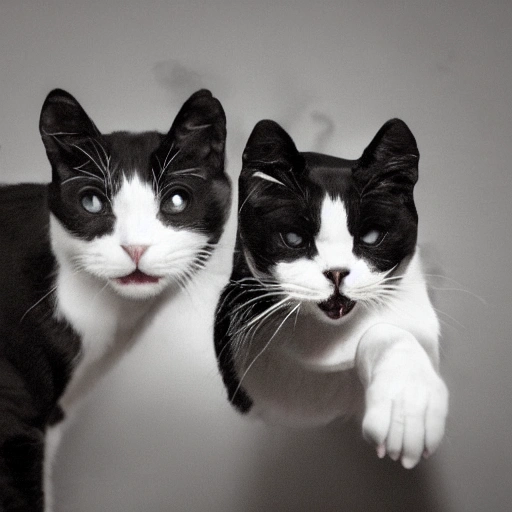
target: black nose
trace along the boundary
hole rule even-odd
[[[350,272],[346,269],[334,269],[323,272],[325,276],[328,280],[332,281],[335,286],[336,289],[338,289],[343,280],[349,273]]]

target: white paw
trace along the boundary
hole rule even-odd
[[[405,468],[412,468],[420,461],[422,454],[426,458],[437,449],[443,437],[448,409],[448,390],[429,362],[420,361],[417,365],[412,361],[391,357],[377,367],[366,393],[366,408],[363,423],[363,434],[367,440],[376,444],[378,457],[382,458],[387,454],[394,460],[400,459]]]

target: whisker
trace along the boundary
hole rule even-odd
[[[36,307],[49,296],[57,289],[57,285],[52,288],[40,299],[34,304],[30,307],[27,310],[22,316],[19,321],[20,325],[22,323],[24,319],[30,311],[31,311]]]
[[[80,151],[89,158],[91,162],[95,165],[105,178],[105,172],[101,165],[86,151],[81,147],[76,144],[71,145]]]
[[[241,377],[233,395],[234,398],[239,390],[245,377],[252,367],[261,356],[266,350],[272,341],[281,329],[290,316],[301,306],[298,304],[288,313],[279,325],[272,336],[270,338],[265,344],[259,353],[254,357],[252,361],[249,365],[245,370]]]
[[[93,176],[90,177],[86,176],[75,176],[68,178],[61,182],[61,186],[65,185],[66,184],[71,181],[73,181],[79,179],[90,179],[93,177],[98,181],[103,184],[103,180],[100,179],[100,178],[93,175]]]
[[[231,309],[226,313],[227,314],[218,320],[221,321],[226,317],[235,314],[239,311],[243,310],[245,308],[249,305],[262,301],[271,297],[276,297],[285,295],[285,297],[289,295],[284,292],[271,292],[255,297],[247,301],[233,309]],[[239,298],[244,292],[243,292],[235,298],[235,300]]]
[[[266,309],[263,313],[261,313],[255,317],[249,322],[245,325],[241,327],[238,331],[232,334],[233,337],[235,337],[241,332],[248,329],[253,325],[263,319],[271,313],[275,312],[277,310],[282,307],[285,303],[289,301],[288,297],[280,301]]]

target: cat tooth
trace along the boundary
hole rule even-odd
[[[379,444],[376,448],[377,455],[379,459],[383,459],[385,457],[386,453],[386,448],[384,444]]]

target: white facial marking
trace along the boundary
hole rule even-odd
[[[283,183],[276,179],[260,171],[258,171],[252,174],[253,179],[254,178],[259,178],[268,181],[278,184],[282,186],[286,186]]]
[[[163,224],[158,217],[160,206],[150,184],[142,182],[136,174],[129,179],[125,178],[118,192],[112,200],[112,209],[115,219],[113,232],[86,242],[72,236],[56,221],[52,232],[55,250],[80,270],[92,275],[107,283],[123,296],[142,299],[157,295],[172,282],[183,282],[192,270],[191,265],[194,260],[208,242],[207,236],[188,229],[183,229]],[[147,247],[136,262],[123,247]],[[137,270],[140,271],[137,279],[125,279]]]
[[[322,204],[320,220],[320,230],[315,241],[318,254],[315,259],[319,266],[325,271],[333,269],[345,269],[350,270],[356,259],[352,253],[354,240],[347,227],[347,213],[343,202],[339,199],[334,199],[326,195]]]
[[[348,231],[347,224],[347,215],[343,202],[339,199],[332,200],[327,194],[323,201],[321,211],[320,229],[315,241],[316,248],[318,254],[312,259],[305,257],[289,262],[281,262],[276,265],[274,272],[277,280],[285,290],[301,290],[290,294],[294,297],[304,299],[308,297],[309,301],[316,303],[328,299],[333,293],[332,283],[324,275],[325,271],[335,269],[350,269],[355,263],[356,259],[352,252],[353,244],[353,238]]]
[[[327,279],[323,272],[330,270],[345,270],[349,272],[340,286],[340,293],[353,300],[375,303],[375,298],[381,294],[381,285],[387,274],[372,270],[365,259],[356,257],[353,252],[354,240],[347,227],[347,213],[343,202],[339,199],[333,199],[326,194],[321,207],[320,218],[320,229],[314,241],[317,253],[312,259],[304,256],[292,261],[280,262],[273,269],[274,278],[292,299],[300,300],[320,318],[328,322],[333,322],[317,307],[318,303],[329,299],[334,291],[332,282]]]

